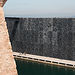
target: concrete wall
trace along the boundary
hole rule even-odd
[[[6,18],[8,29],[9,30],[10,38],[12,45],[13,51],[22,52],[22,53],[24,52],[32,54],[40,55],[45,56],[54,57],[64,59],[75,60],[75,18]]]

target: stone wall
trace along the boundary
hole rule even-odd
[[[75,60],[75,18],[6,18],[8,28],[10,36],[11,44],[12,42],[13,51],[20,52],[24,53],[22,52],[24,52],[32,54],[40,55],[45,56],[54,57],[64,59],[71,60]]]
[[[17,73],[15,61],[14,59],[12,50],[10,42],[7,28],[4,16],[4,12],[2,7],[0,7],[0,75],[17,75]]]

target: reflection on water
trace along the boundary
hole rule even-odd
[[[50,65],[43,64],[39,63],[29,62],[31,61],[26,61],[18,60],[16,59],[17,68],[18,72],[18,75],[75,75],[75,70],[71,69],[58,67]]]

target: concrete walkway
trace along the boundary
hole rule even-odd
[[[28,54],[24,54],[16,52],[15,52],[12,54],[16,57],[15,58],[27,59],[26,58],[33,61],[37,61],[50,64],[62,66],[73,68],[75,68],[75,61],[66,60],[60,59],[49,57],[40,56],[36,55]]]

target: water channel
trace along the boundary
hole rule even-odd
[[[59,67],[51,65],[50,65],[39,63],[28,61],[24,60],[26,61],[22,60],[15,59],[17,67],[18,73],[18,75],[75,75],[75,70],[73,69],[61,67],[57,66]]]

